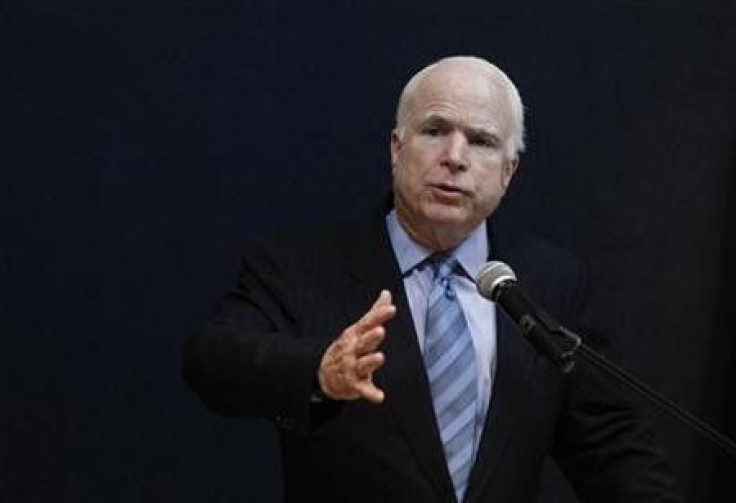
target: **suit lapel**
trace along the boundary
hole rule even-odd
[[[528,428],[529,424],[520,424],[519,417],[515,417],[514,412],[525,408],[524,403],[531,395],[530,387],[533,383],[533,370],[535,366],[535,354],[518,332],[512,320],[497,307],[496,318],[497,324],[497,367],[493,382],[490,406],[487,415],[476,460],[471,475],[467,498],[467,502],[480,501],[484,488],[500,465],[502,453],[519,428]],[[513,243],[497,239],[495,232],[489,222],[489,238],[492,256],[500,260],[508,261],[507,257],[514,256]]]
[[[376,384],[386,392],[386,401],[382,406],[389,407],[416,457],[417,464],[440,493],[453,497],[453,487],[446,465],[442,446],[436,425],[429,388],[419,346],[399,268],[392,250],[382,215],[373,221],[367,236],[361,236],[358,246],[354,247],[349,262],[351,276],[361,285],[356,290],[362,293],[349,301],[361,303],[353,308],[365,308],[372,304],[380,290],[385,288],[391,291],[398,315],[386,325],[387,335],[382,347],[387,361],[375,374]]]
[[[524,408],[522,401],[527,400],[530,394],[528,389],[532,382],[531,375],[534,359],[521,337],[516,331],[512,321],[504,313],[498,313],[497,318],[497,367],[494,379],[490,406],[488,411],[476,461],[470,478],[468,501],[478,501],[485,486],[500,464],[501,455],[518,428],[525,428],[530,425],[519,425],[519,418],[513,412]]]
[[[350,275],[357,284],[355,295],[346,300],[350,312],[362,312],[373,303],[379,291],[387,287],[391,292],[398,312],[396,318],[387,324],[387,336],[382,348],[386,356],[386,363],[375,375],[376,384],[386,391],[386,401],[383,406],[389,407],[416,457],[417,464],[426,476],[449,501],[454,500],[454,489],[446,466],[443,449],[433,412],[432,400],[420,350],[400,272],[385,229],[384,215],[382,214],[356,236],[347,260]],[[466,501],[479,501],[484,490],[499,466],[504,451],[517,430],[530,427],[520,423],[513,411],[523,410],[532,392],[535,356],[505,313],[497,312],[497,365],[491,399],[475,464],[471,476]],[[499,241],[494,234],[489,236],[493,256],[508,262],[510,257],[516,257],[515,268],[524,269],[512,241]]]

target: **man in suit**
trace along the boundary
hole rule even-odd
[[[393,196],[387,208],[365,221],[336,223],[262,238],[246,250],[236,288],[225,297],[213,319],[184,347],[184,380],[218,414],[272,418],[282,441],[286,501],[369,502],[533,502],[538,496],[541,467],[546,456],[551,455],[571,481],[580,499],[587,502],[679,501],[668,468],[647,427],[632,407],[594,369],[580,365],[568,376],[536,352],[515,330],[508,318],[476,293],[473,279],[491,256],[509,263],[532,295],[565,325],[589,334],[585,275],[568,253],[539,239],[508,232],[492,218],[517,169],[523,145],[523,106],[515,86],[501,70],[479,57],[451,57],[424,68],[407,83],[400,98],[391,143]]]

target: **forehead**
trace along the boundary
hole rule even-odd
[[[501,81],[485,69],[480,69],[473,67],[441,68],[431,72],[418,82],[408,102],[408,113],[410,120],[421,120],[429,116],[440,116],[464,122],[477,127],[483,126],[508,131],[510,127],[511,114],[507,91]]]

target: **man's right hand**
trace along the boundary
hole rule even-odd
[[[384,399],[384,392],[373,384],[373,372],[385,362],[384,354],[377,349],[385,336],[384,324],[395,316],[397,308],[393,305],[391,294],[388,290],[382,290],[374,304],[360,320],[343,331],[341,335],[327,348],[322,358],[318,373],[318,380],[322,393],[331,399],[340,400],[352,400],[361,398],[374,403],[381,403]]]

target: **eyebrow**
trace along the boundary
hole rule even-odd
[[[443,117],[438,115],[432,114],[422,119],[419,123],[419,127],[432,126],[448,126],[452,125],[452,122]]]
[[[502,137],[495,132],[484,128],[466,127],[460,127],[466,136],[480,138],[485,141],[500,142]],[[420,121],[420,127],[429,125],[434,126],[449,126],[456,127],[455,123],[443,116],[432,113]]]

